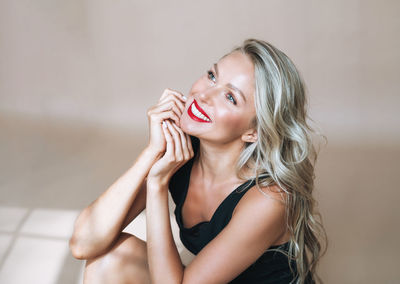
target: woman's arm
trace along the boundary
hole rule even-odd
[[[146,177],[151,167],[162,155],[165,151],[166,143],[161,125],[162,121],[169,119],[179,124],[180,117],[184,109],[184,99],[182,94],[167,88],[163,93],[157,105],[149,109],[147,113],[150,126],[150,139],[149,144],[136,160],[134,164],[98,198],[90,205],[81,212],[76,221],[73,234],[70,240],[70,248],[74,257],[81,259],[93,258],[106,252],[122,231],[146,206]]]
[[[106,250],[126,226],[145,208],[146,194],[146,185],[145,178],[151,167],[158,158],[157,154],[146,147],[136,160],[134,164],[97,199],[90,205],[81,212],[76,221],[73,234],[70,240],[70,248],[73,256],[79,259],[85,259],[92,258],[106,251]]]
[[[147,252],[150,275],[152,283],[181,283],[184,271],[184,267],[182,263],[172,234],[168,204],[168,184],[170,179],[175,172],[189,160],[193,158],[194,154],[189,135],[186,134],[174,124],[166,121],[163,128],[165,137],[167,142],[165,155],[153,165],[148,175],[147,184],[147,193],[146,204],[147,212],[146,216],[147,226]]]
[[[182,262],[173,237],[171,226],[168,204],[168,190],[167,186],[156,183],[155,185],[150,180],[147,185],[148,189],[147,201],[146,205],[147,209],[146,219],[147,225],[147,252],[150,275],[152,283],[182,283],[183,275],[185,267]]]

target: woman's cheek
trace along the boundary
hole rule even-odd
[[[234,115],[231,112],[230,114],[225,116],[223,120],[223,124],[221,125],[224,132],[228,131],[234,135],[236,135],[242,132],[243,124],[242,126],[243,122],[242,116]]]

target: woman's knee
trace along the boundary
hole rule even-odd
[[[147,265],[147,249],[146,242],[140,239],[133,235],[125,233],[122,233],[118,240],[112,248],[107,255],[108,261],[113,263],[115,265],[136,264],[140,265],[145,264]]]
[[[87,261],[85,272],[85,283],[150,283],[147,255],[147,248],[145,242],[133,235],[122,233],[121,235],[111,249],[106,253],[93,259]]]

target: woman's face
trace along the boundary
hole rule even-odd
[[[248,56],[240,52],[233,52],[224,57],[217,63],[210,67],[210,69],[193,84],[186,101],[185,110],[180,119],[180,124],[183,131],[198,138],[221,143],[228,143],[243,137],[241,136],[251,130],[251,124],[252,120],[255,116],[254,97],[255,89],[254,66]]]

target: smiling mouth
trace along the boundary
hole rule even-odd
[[[202,108],[198,105],[196,100],[193,100],[192,104],[190,106],[187,111],[190,117],[194,120],[200,122],[211,122],[211,120]]]

